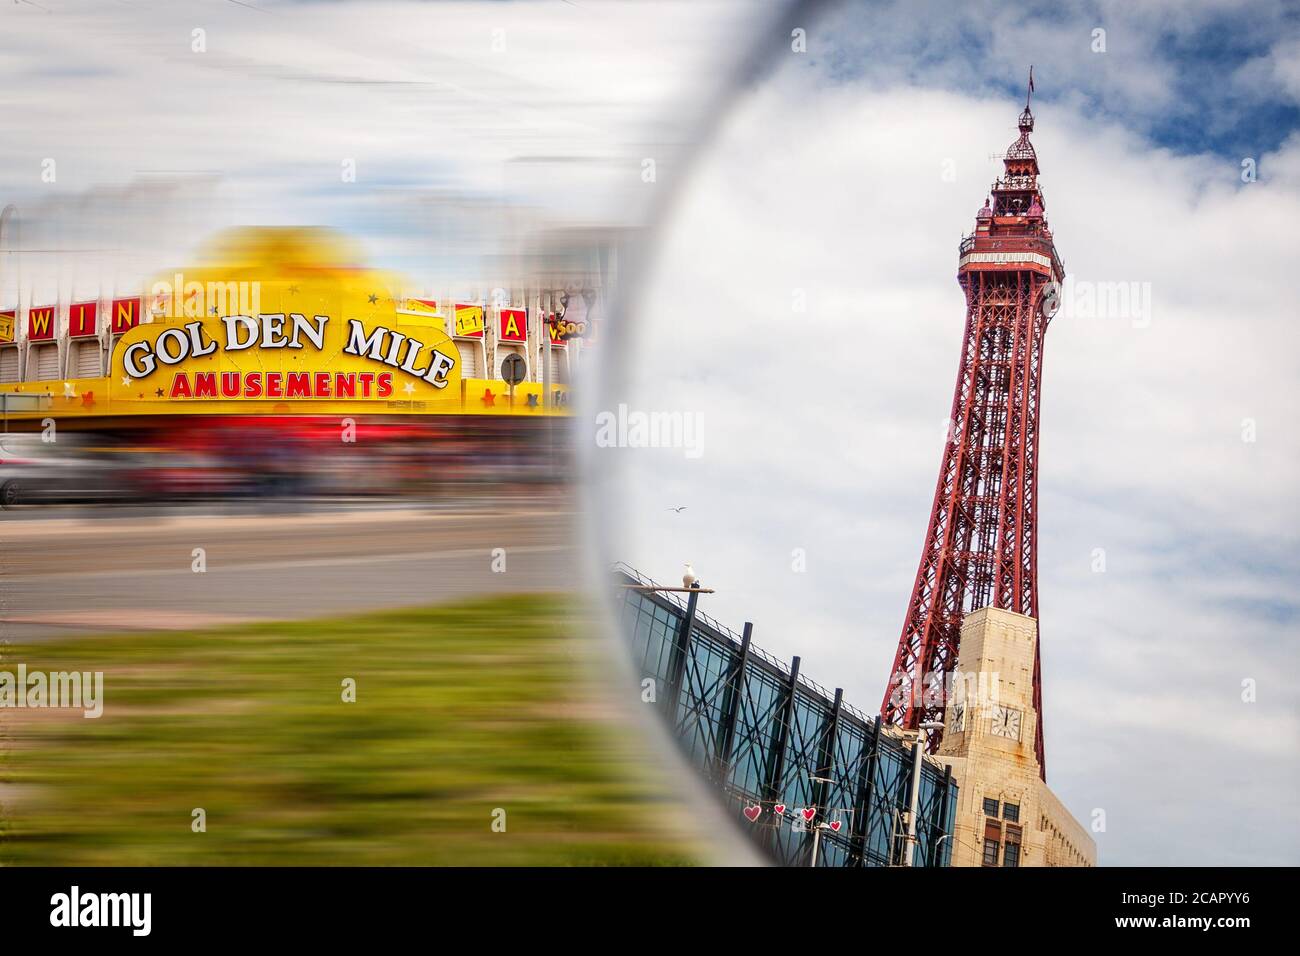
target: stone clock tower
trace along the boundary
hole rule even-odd
[[[944,731],[937,759],[950,764],[959,783],[959,799],[954,828],[952,866],[1092,866],[1097,860],[1094,840],[1044,784],[1035,746],[1039,717],[1035,704],[1035,664],[1037,657],[1038,623],[1031,617],[989,606],[966,615],[961,628],[959,657],[944,717]]]

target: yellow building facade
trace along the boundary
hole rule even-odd
[[[28,301],[0,310],[0,387],[7,419],[52,414],[69,418],[168,415],[468,414],[538,416],[567,411],[571,358],[591,340],[571,341],[561,325],[546,321],[555,307],[544,290],[513,290],[518,306],[510,307],[510,290],[496,302],[444,300],[404,295],[401,279],[389,273],[356,265],[357,256],[335,233],[303,229],[248,229],[218,238],[202,264],[155,277],[141,293],[43,305]]]

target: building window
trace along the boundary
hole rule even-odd
[[[985,839],[983,847],[983,866],[996,867],[998,862],[998,854],[999,846],[998,842]]]
[[[997,818],[999,814],[999,800],[991,798],[984,798],[983,805],[985,815],[989,817]]]
[[[1019,804],[1004,803],[1003,808],[1003,818],[1010,822],[1019,822]]]
[[[1021,840],[1021,830],[1018,826],[1008,825],[1006,829],[1005,840],[1005,847],[1003,863],[1003,867],[1019,867]]]
[[[994,819],[986,819],[983,840],[983,856],[982,865],[996,867],[998,863],[998,853],[1002,837],[1001,824]]]

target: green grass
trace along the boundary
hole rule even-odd
[[[0,862],[21,865],[462,865],[679,864],[693,862],[688,848],[665,822],[677,809],[648,783],[638,747],[587,674],[584,640],[572,636],[576,608],[559,597],[518,596],[322,621],[266,624],[219,630],[103,636],[0,649],[2,670],[103,670],[104,715],[93,721],[74,711],[0,710]],[[357,702],[343,703],[341,681],[355,678]],[[206,810],[206,833],[191,831],[193,808]],[[506,810],[506,833],[491,832],[495,808]]]

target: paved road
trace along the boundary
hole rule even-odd
[[[408,509],[389,509],[283,515],[183,515],[115,518],[90,522],[72,517],[0,523],[0,635],[10,640],[45,639],[92,631],[186,628],[263,619],[292,619],[354,611],[434,603],[478,594],[569,589],[575,565],[571,514],[532,511],[450,514]],[[506,549],[506,573],[492,572],[492,550]],[[203,548],[207,571],[195,573],[193,551]]]

